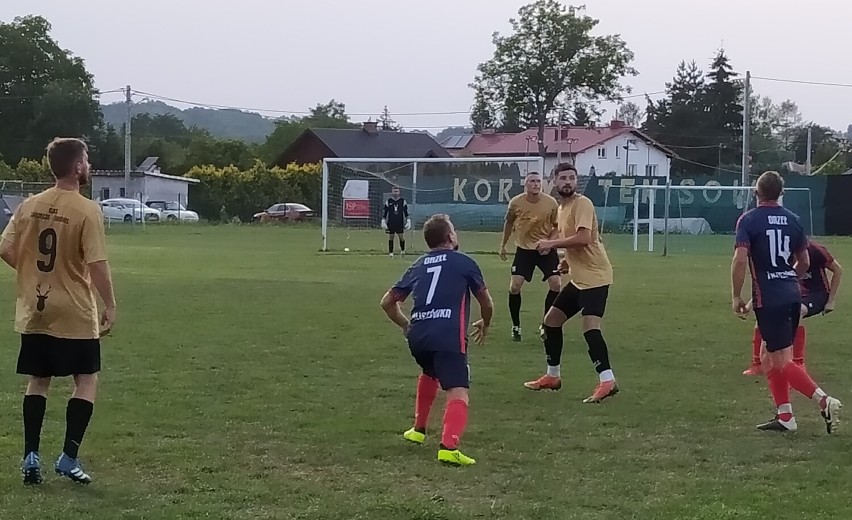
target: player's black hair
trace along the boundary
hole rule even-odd
[[[573,164],[564,162],[558,164],[554,167],[552,175],[554,179],[562,172],[567,171],[572,171],[576,174],[579,174],[576,168]]]
[[[59,179],[73,175],[76,163],[82,159],[83,155],[88,149],[87,145],[84,141],[74,138],[56,138],[47,145],[47,157],[52,172],[55,178]]]
[[[430,249],[440,246],[446,242],[451,230],[451,226],[449,216],[445,214],[437,214],[432,216],[424,223],[423,230],[424,239]]]
[[[776,171],[766,171],[757,179],[756,190],[759,200],[768,201],[777,201],[783,192],[784,186],[785,185],[783,177]]]

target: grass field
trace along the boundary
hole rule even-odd
[[[0,357],[0,487],[0,518],[66,518],[166,519],[181,518],[420,519],[675,519],[684,520],[852,518],[852,429],[828,437],[813,404],[794,396],[800,431],[788,437],[757,432],[753,426],[773,414],[764,382],[739,375],[748,363],[752,324],[734,319],[728,309],[730,237],[703,238],[691,249],[683,236],[677,253],[669,257],[629,251],[629,237],[608,237],[616,274],[604,330],[622,392],[601,406],[580,403],[597,382],[576,323],[567,327],[561,392],[534,394],[521,386],[544,369],[543,349],[534,335],[544,296],[544,284],[531,284],[524,293],[525,342],[511,343],[506,305],[509,266],[492,254],[476,254],[496,302],[495,324],[489,344],[471,349],[473,382],[470,421],[462,446],[479,464],[469,468],[446,468],[435,461],[443,400],[438,398],[426,447],[409,446],[399,435],[411,424],[416,368],[397,329],[384,318],[377,301],[413,259],[354,253],[319,254],[316,229],[240,227],[148,227],[147,231],[111,228],[109,243],[119,306],[118,325],[103,345],[104,368],[100,398],[80,455],[96,482],[84,489],[50,475],[39,489],[24,488],[20,482],[22,380],[13,373],[19,343],[12,331],[14,303],[11,271],[3,270],[1,281],[4,355]],[[809,321],[809,367],[825,389],[851,404],[848,299],[841,295],[838,312]],[[41,453],[49,465],[61,447],[69,381],[59,381],[51,391]],[[381,249],[385,237],[377,232],[350,235],[352,249]],[[496,236],[461,236],[463,250],[494,251]],[[852,264],[852,240],[830,239],[827,244],[841,262]]]

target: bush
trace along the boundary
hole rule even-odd
[[[207,219],[212,220],[228,221],[237,218],[241,221],[251,221],[253,215],[276,203],[287,202],[300,202],[318,211],[321,197],[321,164],[298,165],[292,164],[284,168],[276,167],[270,168],[258,159],[250,169],[243,171],[233,166],[218,168],[211,166],[194,167],[185,175],[202,181],[190,187],[191,208]]]

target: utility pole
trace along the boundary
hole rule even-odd
[[[131,105],[132,101],[131,94],[131,88],[128,84],[125,91],[126,97],[125,103],[126,107],[125,136],[124,159],[124,196],[129,198],[130,188],[131,158]]]
[[[809,177],[812,173],[812,126],[808,126],[807,133],[807,148],[806,155],[807,153],[806,162],[806,173]]]
[[[743,149],[742,162],[742,186],[749,186],[749,167],[750,145],[750,117],[751,113],[750,98],[751,91],[750,86],[750,71],[746,71],[744,90],[743,132],[742,137],[742,145]]]

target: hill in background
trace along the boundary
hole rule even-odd
[[[133,116],[143,113],[154,115],[172,115],[183,121],[187,127],[196,126],[206,130],[215,137],[226,139],[237,139],[256,144],[263,143],[274,130],[276,119],[263,116],[257,113],[230,109],[219,109],[196,107],[181,109],[157,100],[146,100],[132,104],[131,111]],[[104,121],[120,131],[125,121],[125,103],[113,103],[101,105]],[[461,135],[473,132],[471,128],[454,126],[446,128],[438,132],[414,129],[405,129],[405,131],[431,134],[438,142],[452,135]]]
[[[188,127],[196,126],[207,130],[215,137],[229,139],[239,139],[251,143],[263,143],[275,127],[275,120],[261,115],[257,113],[247,112],[231,109],[214,109],[195,107],[183,109],[172,106],[161,101],[144,101],[132,104],[131,111],[133,116],[142,113],[153,115],[163,115],[168,114],[176,116]],[[125,121],[126,109],[124,103],[115,103],[101,106],[105,122],[114,126],[117,130],[122,128]]]

